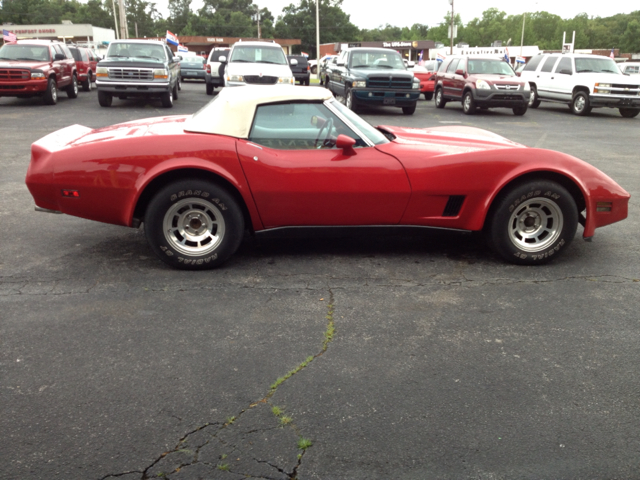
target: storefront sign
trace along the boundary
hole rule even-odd
[[[17,29],[12,31],[16,34],[34,34],[51,33],[55,34],[57,30],[53,29],[25,29],[19,30],[21,29]]]
[[[219,43],[224,42],[224,38],[220,38],[216,37],[217,38],[207,38],[207,41],[210,42],[214,42]]]
[[[383,47],[386,48],[403,48],[401,47],[411,48],[414,44],[410,41],[397,41],[395,42],[383,42]]]

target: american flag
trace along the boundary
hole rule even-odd
[[[615,57],[614,49],[613,47],[610,54],[610,58],[614,59]]]
[[[16,42],[17,40],[17,38],[15,34],[7,30],[3,29],[3,38],[4,42]]]
[[[442,54],[437,52],[436,59],[439,62],[443,62],[446,57]]]

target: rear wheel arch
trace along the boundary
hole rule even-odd
[[[492,198],[491,203],[483,222],[483,229],[486,229],[488,223],[492,217],[499,202],[506,194],[518,186],[529,182],[542,180],[551,181],[557,183],[566,189],[571,195],[577,207],[578,214],[586,208],[586,201],[582,191],[578,185],[570,178],[560,173],[545,171],[537,171],[524,174],[513,179],[501,187],[500,191]]]
[[[146,212],[149,204],[158,191],[168,185],[182,180],[195,179],[210,182],[222,188],[231,195],[241,208],[246,226],[253,232],[253,223],[247,206],[243,197],[233,184],[219,175],[210,171],[194,168],[184,168],[186,169],[172,170],[159,175],[148,184],[146,186],[138,198],[133,214],[134,226],[138,225],[144,218]]]

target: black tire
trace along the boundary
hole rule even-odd
[[[589,115],[592,109],[590,105],[589,97],[587,93],[583,91],[580,91],[575,94],[571,103],[571,111],[576,115],[581,116],[585,116]]]
[[[576,233],[578,220],[578,210],[574,199],[566,189],[555,182],[544,180],[534,180],[515,185],[499,195],[494,202],[487,217],[485,225],[485,235],[488,243],[495,252],[509,262],[525,265],[534,265],[543,264],[554,258],[571,243]]]
[[[113,99],[112,95],[106,92],[98,90],[98,97],[99,103],[101,107],[110,107],[112,104]]]
[[[416,105],[414,104],[413,106],[407,107],[402,107],[403,114],[408,115],[413,115],[416,109]]]
[[[68,98],[73,99],[77,98],[79,89],[78,88],[77,76],[74,73],[72,76],[72,80],[71,85],[68,86],[66,90]]]
[[[442,92],[442,88],[437,88],[435,92],[435,104],[436,108],[443,108],[446,106],[447,100],[444,99]]]
[[[235,252],[241,243],[244,232],[244,218],[240,207],[232,195],[222,188],[212,183],[201,180],[187,179],[166,186],[155,195],[149,204],[144,218],[145,234],[150,246],[156,255],[167,264],[175,268],[195,270],[209,269],[219,266]]]
[[[173,93],[173,99],[176,100],[178,99],[178,95],[179,85],[177,81],[176,84],[177,85],[174,85],[172,93]]]
[[[525,106],[517,107],[512,108],[514,115],[518,116],[522,116],[527,112],[528,108],[528,107],[526,104]]]
[[[173,106],[173,93],[174,92],[170,91],[162,94],[160,98],[161,98],[162,106],[165,108],[172,108]]]
[[[633,118],[639,115],[640,113],[640,109],[632,108],[620,108],[619,111],[622,117],[627,118]]]
[[[215,86],[211,83],[206,83],[206,94],[209,95],[213,95],[214,87]]]
[[[535,85],[531,85],[531,89],[529,102],[528,107],[531,108],[538,108],[541,102],[538,96],[537,91]]]
[[[354,94],[351,89],[347,87],[345,93],[345,105],[351,110],[355,112],[357,111],[358,107],[358,102]]]
[[[177,90],[180,91],[181,89],[181,87],[182,79],[179,79],[177,83]],[[175,98],[177,99],[177,95]]]
[[[425,92],[424,94],[425,100],[429,101],[433,99],[433,92]]]
[[[467,115],[471,115],[475,114],[476,110],[476,103],[473,97],[473,94],[469,91],[463,95],[462,104],[463,112]]]
[[[43,103],[46,105],[55,105],[57,102],[57,98],[58,94],[56,82],[54,78],[48,78],[47,88],[43,96]]]
[[[92,90],[92,77],[91,72],[88,72],[87,78],[82,84],[83,91],[87,92]]]

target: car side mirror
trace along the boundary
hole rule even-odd
[[[65,60],[66,58],[66,56],[64,54],[56,53],[54,57],[54,60],[57,61]]]
[[[174,57],[173,58],[173,62],[178,62],[182,60],[182,57],[180,56],[176,56]]]
[[[339,134],[336,140],[336,147],[343,149],[343,155],[355,155],[356,153],[353,147],[356,143],[356,140],[350,137],[343,134]]]
[[[218,60],[221,63],[226,63],[227,61],[227,57],[225,56],[220,56]]]
[[[461,69],[457,69],[455,72],[456,75],[459,75],[464,76],[465,75],[465,71]]]
[[[573,73],[571,69],[563,69],[558,73],[568,75],[572,75]]]
[[[290,59],[290,65],[295,66],[299,65],[298,64],[298,63],[297,59]]]

